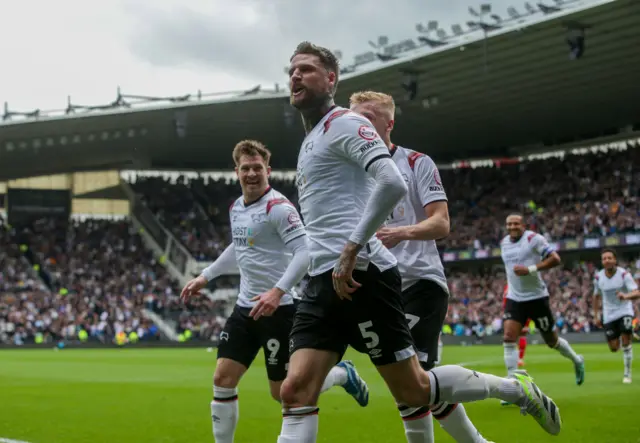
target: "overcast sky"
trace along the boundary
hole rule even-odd
[[[104,104],[114,99],[117,84],[121,86],[124,93],[161,96],[182,95],[188,93],[248,89],[259,83],[271,87],[276,82],[287,82],[283,69],[298,41],[308,40],[343,52],[345,62],[351,61],[353,55],[368,50],[367,42],[385,34],[392,41],[416,36],[415,23],[436,19],[448,30],[453,23],[467,21],[467,8],[482,2],[471,0],[204,0],[0,0],[0,102],[8,101],[13,110],[64,109],[68,93],[75,103],[87,105]],[[508,5],[522,5],[523,1],[493,0],[494,12],[503,13]]]

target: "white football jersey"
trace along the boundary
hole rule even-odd
[[[261,198],[254,202],[246,205],[242,196],[230,206],[231,233],[240,275],[240,289],[237,304],[243,307],[251,307],[256,304],[250,299],[273,288],[287,269],[292,255],[287,252],[286,244],[292,240],[305,234],[304,226],[294,205],[276,190],[269,188]],[[293,294],[285,294],[281,300],[281,305],[293,304]]]
[[[634,279],[628,271],[618,266],[615,273],[610,279],[603,268],[595,275],[594,282],[594,295],[599,295],[602,297],[603,315],[603,323],[608,323],[619,319],[625,316],[634,316],[633,302],[628,300],[624,301],[619,300],[617,296],[617,292],[628,292],[636,290],[638,286]]]
[[[543,236],[527,229],[519,240],[515,242],[507,235],[501,242],[501,254],[507,276],[508,290],[506,298],[516,301],[527,301],[550,296],[547,287],[540,273],[536,273],[523,276],[516,275],[513,269],[515,265],[521,265],[526,267],[535,265],[550,254],[556,251],[547,241]]]
[[[427,204],[438,201],[447,201],[447,197],[442,184],[437,167],[429,156],[398,146],[393,146],[391,153],[392,157],[408,186],[408,192],[397,205],[387,221],[387,226],[394,227],[414,225],[426,219],[424,208]],[[449,292],[444,270],[435,241],[423,241],[417,240],[401,242],[389,250],[395,255],[402,278],[402,289],[406,290],[420,280],[424,279],[431,280],[439,284],[445,291]]]
[[[334,107],[307,135],[302,144],[298,157],[296,182],[302,216],[305,223],[310,260],[309,275],[314,276],[330,270],[334,267],[349,237],[359,223],[375,184],[374,180],[367,172],[369,165],[381,158],[390,156],[387,148],[367,119],[344,108]],[[374,235],[357,256],[356,269],[364,270],[373,262],[382,272],[396,265],[396,259]]]

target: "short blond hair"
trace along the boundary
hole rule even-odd
[[[393,97],[387,94],[379,92],[371,91],[362,91],[354,93],[350,96],[350,104],[351,106],[360,104],[368,102],[375,102],[385,108],[393,114],[395,113],[395,103]]]
[[[253,157],[258,155],[262,157],[268,167],[270,162],[271,152],[266,148],[264,144],[258,141],[254,140],[242,140],[235,145],[232,156],[234,161],[236,165],[239,165],[240,159],[244,155]]]

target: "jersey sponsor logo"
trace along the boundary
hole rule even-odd
[[[358,130],[358,135],[362,138],[368,141],[371,141],[376,139],[378,135],[377,136],[377,132],[374,129],[367,125],[361,125],[359,129]]]
[[[435,186],[431,185],[433,186],[429,186],[429,188],[428,188],[430,192],[443,192],[443,188],[440,186]]]
[[[219,340],[222,341],[224,340],[227,341],[229,340],[229,336],[228,332],[222,331],[219,336]]]
[[[254,247],[254,234],[253,230],[249,227],[241,226],[237,226],[232,229],[232,234],[234,246],[239,247]]]
[[[362,154],[366,153],[367,151],[381,143],[380,139],[376,139],[368,142],[364,145],[359,148],[359,152]]]
[[[409,178],[407,174],[405,173],[403,173],[401,174],[403,179],[408,186],[409,184]]]

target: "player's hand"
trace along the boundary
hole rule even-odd
[[[624,300],[628,300],[628,294],[624,293],[619,291],[618,293],[617,291],[617,296],[619,300],[624,301]]]
[[[200,291],[207,285],[208,281],[202,276],[199,276],[194,279],[190,280],[184,287],[181,292],[180,298],[185,303],[190,296],[201,295]]]
[[[251,299],[251,301],[257,302],[250,312],[250,316],[256,320],[263,316],[271,316],[280,305],[280,301],[285,292],[278,288],[274,288]]]
[[[520,265],[515,265],[513,269],[515,274],[519,276],[524,276],[529,275],[529,272],[528,267]]]
[[[361,284],[355,281],[352,275],[355,268],[357,256],[357,249],[351,244],[347,244],[342,252],[338,261],[334,268],[332,276],[333,278],[333,286],[336,293],[341,299],[352,299],[351,294],[361,287]]]
[[[392,248],[396,246],[400,242],[404,239],[400,234],[401,232],[401,228],[383,227],[376,232],[376,237],[382,242],[384,246],[388,248]]]

